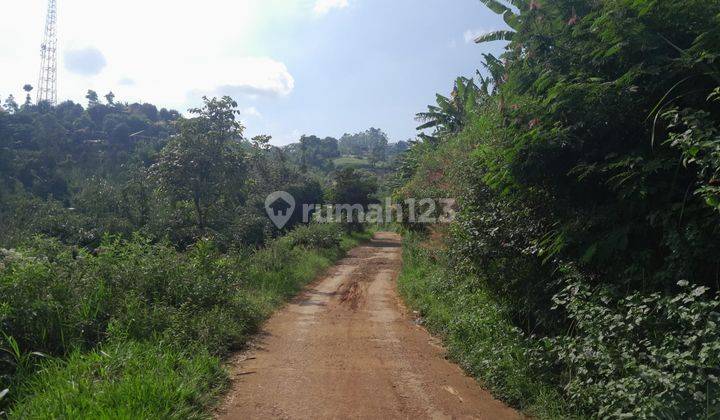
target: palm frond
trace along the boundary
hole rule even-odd
[[[523,11],[529,9],[529,2],[526,0],[505,0],[509,3],[518,9],[518,10]]]
[[[506,24],[511,28],[516,31],[520,29],[520,16],[512,12],[513,11],[508,10],[503,14],[503,18]]]
[[[512,41],[515,33],[514,31],[503,30],[499,30],[489,33],[485,34],[475,38],[474,42],[479,44],[482,43],[497,41]]]
[[[440,121],[436,120],[431,120],[417,127],[416,130],[422,130],[435,127],[439,125],[440,123]]]
[[[497,0],[480,0],[482,3],[492,11],[498,14],[504,14],[505,12],[511,10]]]

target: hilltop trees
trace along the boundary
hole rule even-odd
[[[46,105],[18,106],[11,97],[9,111],[0,113],[0,223],[0,246],[10,247],[35,234],[51,235],[69,244],[91,247],[98,246],[104,234],[130,235],[137,230],[158,239],[166,237],[177,247],[188,246],[201,237],[212,237],[222,247],[245,243],[260,244],[278,233],[269,226],[261,202],[268,193],[280,189],[295,188],[315,203],[321,202],[322,192],[317,192],[318,184],[303,176],[281,150],[269,145],[269,137],[256,137],[254,146],[243,138],[236,105],[230,98],[206,99],[202,107],[190,111],[190,118],[184,118],[177,112],[145,103],[126,104],[112,98],[112,105],[100,103],[97,94],[89,91],[89,108],[68,101],[54,106]]]
[[[26,97],[24,106],[30,106],[32,102],[31,95],[30,97],[30,93],[33,89],[33,86],[29,84],[25,84],[23,87],[23,89],[26,93]]]
[[[381,172],[387,172],[391,169],[393,161],[408,148],[408,143],[403,141],[390,143],[388,137],[381,129],[371,128],[364,131],[352,134],[345,133],[339,140],[332,137],[323,138],[313,135],[303,135],[298,143],[288,145],[283,148],[289,158],[300,166],[304,171],[309,172],[315,171],[325,173],[343,169],[347,167],[363,167]]]
[[[99,97],[97,93],[93,90],[88,90],[86,95],[85,97],[88,101],[88,107],[90,107],[95,106],[99,104]]]
[[[316,136],[312,135],[310,136],[302,136],[300,142],[301,166],[304,168],[312,167],[323,168],[332,168],[331,160],[340,156],[337,139],[330,137],[322,139]]]
[[[301,172],[300,144],[296,144],[298,153],[270,145],[270,136],[261,135],[249,140],[244,138],[236,102],[229,98],[205,98],[201,107],[190,110],[188,119],[176,112],[145,103],[123,103],[110,95],[111,104],[101,103],[96,93],[90,90],[88,108],[68,101],[54,106],[45,104],[17,107],[0,114],[0,224],[0,246],[10,247],[35,234],[53,236],[66,243],[91,248],[98,246],[106,233],[128,237],[138,230],[157,241],[166,238],[179,249],[190,246],[201,238],[211,238],[220,249],[243,245],[261,245],[279,233],[265,215],[264,200],[271,192],[281,190],[293,193],[299,205],[298,216],[294,215],[288,227],[301,223],[301,205],[323,203],[323,190],[331,184],[322,172],[333,168],[332,159],[338,156],[337,139],[305,139],[305,157],[311,167]]]
[[[354,134],[344,134],[339,141],[339,150],[344,155],[365,156],[369,157],[371,154],[374,147],[385,147],[388,143],[388,137],[383,131],[377,128],[370,128],[370,129]]]

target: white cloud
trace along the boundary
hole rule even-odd
[[[178,83],[174,81],[165,87],[169,89],[179,86],[185,86],[192,87],[185,93],[191,97],[189,99],[198,98],[204,95],[226,95],[236,98],[243,98],[255,99],[260,97],[269,98],[287,96],[294,90],[295,82],[284,63],[265,57],[240,57],[236,58],[227,57],[214,59],[203,63],[186,63],[180,70],[180,76],[189,81]],[[155,83],[162,83],[159,79]]]
[[[210,80],[216,80],[221,83],[215,85],[217,93],[227,94],[231,96],[266,97],[286,96],[291,93],[294,88],[295,82],[284,63],[265,57],[241,57],[243,58],[224,60],[212,66],[218,75]]]
[[[169,0],[126,0],[122,2],[99,2],[95,0],[75,0],[71,2],[59,2],[59,42],[58,87],[60,100],[71,99],[85,104],[85,91],[92,89],[103,95],[112,90],[118,101],[145,101],[183,111],[198,104],[202,95],[217,95],[226,90],[245,97],[281,97],[291,94],[296,82],[284,63],[272,57],[260,56],[252,33],[268,7],[279,7],[279,3],[268,0],[205,0],[202,4]],[[17,36],[0,38],[0,61],[14,63],[3,68],[3,76],[0,80],[0,98],[9,94],[22,95],[22,86],[26,83],[36,84],[39,64],[39,51],[45,12],[42,2],[12,2],[0,15],[0,25]],[[66,58],[66,53],[86,49],[89,42],[108,62],[101,70],[79,72]],[[123,30],[110,30],[103,16],[111,16]],[[83,59],[81,64],[88,65],[88,60]]]
[[[71,72],[87,76],[91,76],[99,74],[107,64],[107,61],[101,51],[93,47],[85,47],[87,48],[73,49],[69,49],[64,52],[63,56],[65,69]]]
[[[464,32],[463,37],[466,43],[474,43],[474,40],[479,37],[487,34],[493,32],[488,30],[481,29],[473,30],[469,29]]]
[[[250,117],[261,118],[262,114],[253,106],[249,106],[251,107],[240,108],[240,113],[241,117]]]
[[[316,0],[313,11],[317,16],[322,16],[328,13],[333,9],[339,9],[348,8],[349,4],[348,0]]]

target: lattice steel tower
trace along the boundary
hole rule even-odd
[[[41,65],[38,85],[37,98],[37,102],[46,101],[53,105],[57,103],[57,4],[56,0],[48,0],[48,8],[46,18],[44,37],[41,47]]]

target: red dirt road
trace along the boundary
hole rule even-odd
[[[399,418],[439,418],[516,419],[523,416],[495,399],[455,365],[447,361],[440,343],[415,323],[407,314],[396,292],[395,281],[401,265],[400,238],[393,233],[378,233],[370,244],[356,248],[292,303],[271,318],[251,349],[237,356],[233,363],[234,378],[232,389],[217,416],[222,419],[260,419],[265,418],[308,419],[355,418],[372,419]]]

